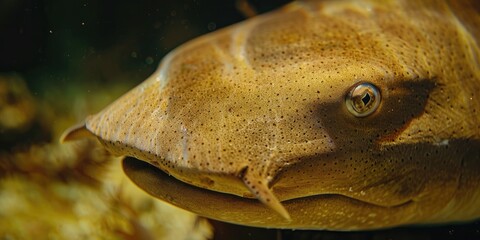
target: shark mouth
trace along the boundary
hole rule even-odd
[[[281,202],[268,186],[268,182],[259,177],[255,172],[245,168],[240,174],[241,180],[253,196],[244,197],[206,189],[179,180],[150,164],[134,158],[127,157],[123,161],[123,169],[127,176],[138,186],[154,197],[184,209],[209,218],[230,222],[255,226],[274,227],[268,223],[273,220],[276,227],[296,226],[292,219],[298,219],[301,210],[314,207],[318,210],[319,200],[328,209],[330,203],[337,204],[339,202],[359,211],[366,209],[390,214],[395,211],[413,206],[414,201],[410,200],[390,206],[383,206],[340,194],[322,194],[287,199]]]

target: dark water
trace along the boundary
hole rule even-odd
[[[253,228],[224,223],[216,221],[210,221],[216,230],[215,235],[215,239],[229,239],[233,240],[248,239],[267,239],[290,240],[335,240],[339,239],[346,240],[448,240],[455,240],[480,239],[480,222],[457,225],[429,226],[423,227],[404,227],[391,229],[372,231],[348,232],[317,231],[295,230],[285,230],[263,229]]]
[[[100,91],[107,86],[122,84],[128,86],[133,86],[141,82],[155,70],[159,62],[167,52],[190,39],[240,21],[246,18],[238,10],[233,0],[202,1],[198,0],[116,1],[112,0],[98,1],[59,1],[37,0],[19,0],[15,1],[0,1],[0,74],[16,73],[23,76],[30,91],[34,97],[47,98],[60,95],[63,100],[56,103],[68,110],[75,91]],[[215,239],[344,239],[351,240],[442,239],[480,239],[480,222],[466,224],[422,227],[407,227],[377,231],[357,232],[303,231],[260,229],[233,225],[212,221],[215,230]],[[9,151],[26,146],[33,143],[53,141],[53,136],[42,130],[42,123],[37,122],[29,130],[3,138],[0,150]],[[273,1],[251,0],[252,5],[260,12],[271,10],[289,1],[285,0]]]

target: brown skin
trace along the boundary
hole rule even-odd
[[[165,174],[129,158],[124,161],[125,172],[141,187],[156,197],[204,216],[234,223],[263,227],[348,230],[380,228],[408,224],[466,221],[480,216],[480,120],[480,80],[478,39],[479,13],[474,3],[379,1],[333,2],[307,1],[293,4],[280,10],[260,16],[189,42],[168,55],[154,75],[98,114],[87,118],[85,126],[80,126],[68,132],[65,139],[73,139],[86,129],[98,138],[112,152],[141,159],[171,175]],[[357,117],[347,110],[345,101],[351,88],[364,81],[376,85],[381,93],[380,107],[367,117]]]

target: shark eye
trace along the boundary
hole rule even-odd
[[[369,115],[375,111],[378,107],[380,103],[381,99],[381,95],[379,89],[375,85],[366,82],[362,82],[353,86],[346,96],[346,106],[350,113],[357,117],[365,117]]]

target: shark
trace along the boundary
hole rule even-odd
[[[87,117],[84,122],[67,130],[61,140],[68,141],[90,136],[96,137],[112,154],[124,156],[123,169],[130,179],[152,196],[205,217],[248,226],[297,229],[362,230],[416,224],[435,224],[471,221],[480,218],[480,49],[480,3],[473,1],[436,1],[368,0],[316,1],[296,1],[283,7],[189,41],[165,56],[156,72],[143,82],[98,113]]]

